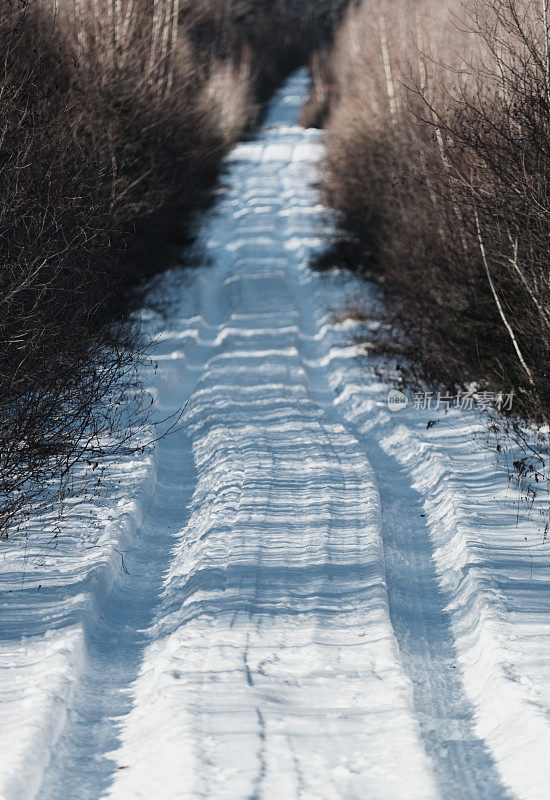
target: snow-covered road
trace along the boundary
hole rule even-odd
[[[295,124],[309,85],[306,74],[298,72],[277,95],[258,137],[235,148],[228,159],[227,176],[200,235],[205,266],[173,269],[153,284],[141,318],[156,338],[157,370],[146,375],[163,416],[185,405],[184,428],[159,442],[154,455],[111,467],[112,491],[107,507],[79,506],[66,521],[57,547],[6,545],[1,573],[0,718],[5,739],[0,758],[1,800],[138,800],[392,800],[550,798],[550,563],[536,525],[510,507],[506,474],[473,447],[469,433],[476,420],[452,412],[426,431],[427,415],[411,409],[390,415],[386,389],[354,341],[356,322],[335,322],[335,314],[351,299],[367,309],[376,302],[369,287],[341,274],[315,274],[307,265],[329,223],[313,188],[323,148],[318,131],[304,131]]]

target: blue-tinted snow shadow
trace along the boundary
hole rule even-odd
[[[121,722],[132,706],[131,683],[137,678],[149,637],[147,632],[158,612],[164,575],[170,561],[175,535],[185,528],[189,513],[188,508],[196,482],[189,440],[182,430],[159,442],[157,487],[151,503],[144,511],[143,523],[136,537],[136,550],[124,555],[124,567],[113,588],[89,626],[85,667],[77,688],[67,721],[46,772],[40,794],[42,800],[95,800],[102,796],[112,782],[118,766],[108,755],[118,748]]]
[[[390,615],[398,641],[405,669],[414,687],[414,701],[426,750],[431,759],[442,796],[446,800],[511,800],[511,796],[502,783],[491,754],[482,740],[475,733],[474,708],[465,694],[457,659],[450,617],[446,609],[448,600],[439,587],[433,556],[433,549],[420,495],[411,486],[410,478],[402,467],[384,452],[372,437],[367,443],[368,456],[378,476],[383,518],[383,533]]]

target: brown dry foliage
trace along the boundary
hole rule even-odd
[[[522,0],[393,0],[366,0],[350,9],[329,58],[322,53],[315,94],[329,110],[327,198],[342,214],[343,223],[369,254],[369,265],[384,276],[388,306],[404,335],[404,342],[417,379],[453,389],[473,380],[486,390],[516,390],[516,413],[543,423],[550,418],[550,271],[548,265],[550,225],[550,93],[543,5]]]
[[[302,14],[303,4],[210,0],[51,0],[0,6],[0,368],[0,536],[20,524],[26,515],[63,494],[73,464],[126,450],[134,427],[144,419],[134,381],[141,350],[112,324],[121,288],[151,266],[148,259],[157,242],[184,228],[191,212],[206,201],[226,149],[257,116],[259,102],[287,70],[306,57],[307,49],[319,41],[331,24],[332,5],[306,4],[308,14]]]

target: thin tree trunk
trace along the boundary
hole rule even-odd
[[[133,23],[134,0],[128,0],[127,6],[121,33],[121,42],[123,47],[125,47],[129,40],[131,35],[131,31]]]
[[[173,84],[175,60],[178,33],[179,11],[179,0],[173,0],[173,9],[172,28],[169,63],[169,70],[167,84],[167,93],[170,93]]]
[[[74,9],[77,33],[77,54],[80,59],[82,57],[86,42],[84,23],[83,0],[74,0]],[[55,6],[57,9],[57,0]]]
[[[111,65],[114,70],[117,66],[117,32],[119,4],[119,0],[110,0],[109,11],[110,37],[111,54],[110,59]]]
[[[380,37],[382,52],[387,91],[389,102],[391,120],[393,124],[396,124],[397,110],[396,100],[390,59],[387,39],[386,18],[381,8],[380,10]]]
[[[544,33],[545,57],[545,62],[546,72],[545,77],[547,101],[548,107],[547,111],[550,113],[550,45],[549,36],[548,13],[548,0],[541,0],[542,8]]]
[[[163,16],[163,20],[161,46],[159,57],[159,72],[160,72],[157,91],[159,98],[163,92],[163,86],[167,73],[168,45],[172,26],[171,25],[171,15],[168,11],[168,4],[171,0],[166,0],[165,5],[165,11]],[[170,2],[170,8],[172,11],[172,6]]]
[[[497,293],[491,274],[487,258],[480,225],[477,209],[474,208],[475,219],[476,223],[478,240],[483,263],[491,290],[499,313],[513,344],[515,350],[521,365],[527,376],[531,386],[535,386],[532,374],[524,358],[513,330],[505,315],[504,310]]]
[[[424,32],[418,8],[416,14],[416,20],[418,43],[418,60],[422,91],[424,92],[428,90],[429,74],[426,66],[425,41]],[[450,166],[445,149],[445,145],[439,124],[438,123],[435,112],[432,107],[431,112],[432,119],[434,126],[438,148],[446,172],[450,174]],[[467,252],[467,244],[464,231],[465,228],[463,219],[453,186],[449,185],[452,203],[458,223],[461,242],[464,252]],[[439,203],[436,198],[431,182],[428,178],[428,172],[426,168],[426,178],[433,204],[437,213],[439,210]],[[439,230],[441,238],[446,242],[446,238],[442,232],[441,220],[439,223]]]
[[[114,43],[116,48],[118,48],[120,44],[121,39],[122,19],[122,0],[114,0]]]
[[[154,74],[157,63],[157,46],[160,35],[162,20],[162,0],[153,0],[153,12],[151,34],[151,43],[149,65],[149,83],[154,84]]]

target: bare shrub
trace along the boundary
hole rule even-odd
[[[91,472],[103,455],[129,451],[135,430],[146,418],[136,380],[142,346],[123,324],[115,326],[123,287],[152,267],[151,252],[174,231],[182,231],[193,210],[206,201],[227,148],[256,117],[258,103],[328,30],[333,21],[333,4],[204,0],[54,0],[2,4],[0,8],[0,358],[0,537],[18,528],[27,516],[69,492],[71,468],[89,460]]]
[[[236,138],[248,124],[252,124],[258,113],[252,88],[250,55],[247,55],[239,65],[230,60],[218,62],[213,65],[205,85],[203,98],[209,109],[214,109],[214,116],[219,134],[224,142],[233,142]]]
[[[331,102],[327,194],[348,227],[371,252],[370,264],[384,274],[390,306],[406,335],[419,378],[453,387],[472,380],[494,391],[516,388],[518,414],[547,421],[550,409],[548,316],[550,308],[548,258],[548,96],[544,22],[540,6],[517,0],[473,0],[465,4],[427,0],[418,3],[371,1],[349,11],[333,51],[330,70]]]
[[[387,348],[399,362],[405,382],[455,391],[472,384],[492,393],[515,391],[513,415],[508,419],[496,416],[491,423],[493,446],[519,481],[526,502],[548,488],[550,397],[550,288],[549,251],[550,231],[550,61],[546,4],[517,0],[392,0],[365,0],[349,9],[333,47],[314,63],[315,93],[328,107],[327,136],[329,149],[324,194],[338,211],[353,248],[353,258],[344,253],[346,265],[369,270],[383,285],[392,330],[399,331],[398,341],[387,342]]]
[[[59,493],[72,464],[87,454],[96,458],[105,435],[113,436],[113,448],[119,446],[124,438],[120,423],[121,398],[131,389],[135,357],[128,343],[103,333],[97,323],[101,302],[109,287],[108,235],[100,181],[73,137],[79,115],[65,103],[70,77],[59,54],[61,45],[48,31],[38,13],[31,20],[8,9],[1,17],[2,97],[0,104],[1,149],[0,188],[2,199],[0,216],[0,536],[51,493],[49,485],[54,479]],[[107,398],[116,400],[112,406],[103,404]]]

